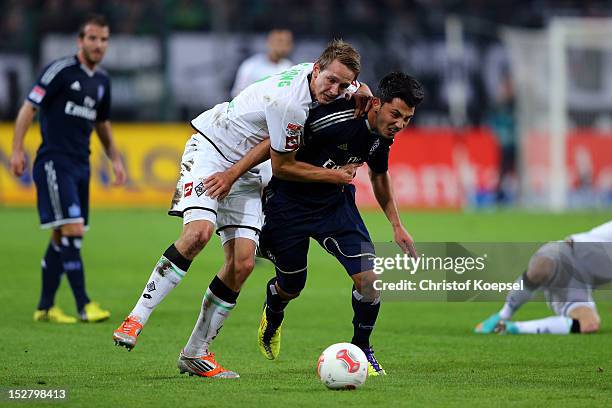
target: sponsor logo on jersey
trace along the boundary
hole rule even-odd
[[[81,91],[81,86],[79,82],[80,81],[75,81],[70,85],[70,89],[77,91]]]
[[[78,105],[71,101],[67,101],[64,111],[67,115],[78,117],[92,121],[96,121],[97,114],[96,110],[85,106]]]
[[[184,197],[188,197],[191,196],[193,189],[193,182],[190,182],[185,184],[183,189],[184,193]]]
[[[96,102],[94,99],[88,96],[85,96],[84,101],[84,105],[89,108],[93,108],[95,106]]]
[[[37,85],[31,91],[28,96],[30,99],[36,103],[40,103],[44,97],[46,93],[45,89]]]

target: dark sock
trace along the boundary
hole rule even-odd
[[[211,282],[209,286],[210,291],[217,297],[222,300],[228,303],[235,304],[238,296],[240,292],[236,292],[229,288],[222,280],[215,276]]]
[[[85,283],[84,270],[80,252],[82,237],[75,236],[71,237],[65,236],[61,238],[60,252],[63,269],[66,273],[76,302],[77,310],[80,314],[82,312],[85,305],[90,302],[85,289]]]
[[[60,248],[50,241],[42,261],[42,286],[40,298],[38,306],[38,310],[46,310],[50,308],[54,305],[54,298],[60,283],[61,276],[63,272],[63,268],[60,253]]]
[[[579,320],[573,319],[572,321],[572,325],[570,331],[570,333],[576,334],[580,334],[581,333],[580,329],[580,325]]]
[[[276,276],[268,281],[266,289],[266,317],[268,321],[272,326],[277,327],[282,323],[284,316],[284,310],[290,301],[283,300],[277,292],[275,286]]]
[[[173,242],[166,250],[163,255],[167,259],[183,271],[187,272],[192,262],[186,258],[178,251]]]
[[[370,301],[364,301],[362,297],[353,286],[352,299],[352,305],[354,312],[353,324],[354,328],[354,334],[351,342],[361,348],[366,348],[370,346],[370,336],[374,328],[380,307],[380,299],[376,299],[374,302]]]

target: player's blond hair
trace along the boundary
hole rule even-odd
[[[360,72],[360,55],[352,45],[340,39],[333,39],[327,46],[316,62],[319,66],[321,71],[325,70],[334,60],[337,60],[355,73],[355,78],[357,78]]]

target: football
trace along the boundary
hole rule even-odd
[[[317,366],[317,373],[322,382],[330,389],[355,389],[363,385],[366,381],[368,369],[368,362],[366,356],[362,350],[354,344],[348,343],[338,343],[330,346],[323,351],[319,358]]]

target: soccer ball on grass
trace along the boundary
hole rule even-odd
[[[355,345],[350,343],[338,343],[330,346],[320,355],[317,366],[317,372],[322,382],[330,389],[355,389],[363,385],[367,377],[368,369],[368,361],[363,351]]]

